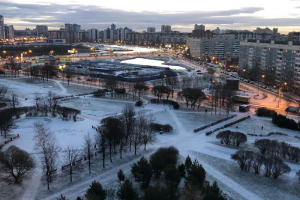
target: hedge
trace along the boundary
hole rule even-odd
[[[174,109],[179,109],[180,107],[180,106],[177,102],[170,100],[163,99],[161,100],[155,99],[151,99],[150,101],[151,103],[162,104],[160,103],[172,105]]]
[[[155,123],[151,123],[151,125],[150,125],[152,130],[156,131],[160,131],[169,132],[173,131],[173,127],[171,125],[167,124],[162,125],[162,124]]]
[[[280,114],[278,115],[273,115],[272,122],[273,123],[277,125],[278,127],[291,129],[294,130],[299,130],[299,124],[298,124],[292,119],[287,118],[287,117]]]
[[[269,109],[265,107],[259,107],[256,111],[257,116],[266,117],[274,117],[272,116],[277,115],[277,112],[273,110]]]
[[[236,115],[234,115],[223,119],[217,120],[219,121],[213,122],[211,123],[196,129],[194,129],[194,132],[198,132],[209,127],[217,124],[230,119],[234,117],[236,117]]]

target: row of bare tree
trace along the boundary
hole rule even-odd
[[[121,159],[125,150],[134,151],[135,156],[138,150],[142,145],[146,151],[146,145],[154,140],[154,133],[150,126],[154,121],[153,115],[142,112],[136,112],[131,104],[127,104],[123,109],[121,117],[108,117],[101,120],[100,124],[97,128],[97,133],[93,138],[93,135],[89,133],[84,137],[83,145],[81,149],[77,149],[72,146],[67,146],[63,151],[65,164],[63,167],[63,173],[70,175],[70,181],[72,181],[73,174],[81,171],[83,167],[80,161],[83,160],[87,160],[89,171],[91,173],[92,158],[99,153],[102,155],[101,159],[104,169],[107,158],[112,162],[113,155],[118,153]],[[59,155],[61,149],[54,135],[45,125],[40,122],[34,123],[36,135],[35,138],[36,143],[35,148],[40,157],[43,174],[43,180],[46,181],[48,189],[50,188],[50,183],[56,178],[57,174]]]

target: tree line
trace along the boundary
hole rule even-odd
[[[243,133],[239,132],[235,132],[228,130],[223,131],[219,132],[216,136],[217,139],[220,139],[221,143],[222,144],[229,145],[231,144],[236,146],[240,146],[240,144],[247,142],[247,136]]]
[[[300,158],[300,148],[296,147],[293,146],[285,142],[280,142],[276,140],[262,139],[260,140],[255,140],[254,145],[254,146],[258,148],[260,153],[263,155],[267,155],[278,156],[284,159],[295,160],[293,161],[298,162]]]
[[[211,185],[206,179],[206,172],[200,163],[195,159],[193,162],[188,155],[184,163],[177,165],[179,152],[175,147],[169,146],[171,147],[162,147],[153,154],[151,155],[149,160],[143,157],[131,166],[131,173],[134,179],[140,186],[142,190],[139,193],[138,189],[133,186],[133,182],[127,177],[121,169],[117,172],[118,181],[120,185],[116,192],[115,190],[104,189],[99,182],[93,181],[84,196],[88,200],[98,199],[99,200],[111,199],[130,200],[177,200],[182,199],[181,192],[182,190],[183,199],[189,200],[193,199],[214,200],[223,200],[227,199],[226,196],[219,187],[215,180]],[[149,183],[154,175],[156,178],[156,184]],[[66,199],[62,194],[59,200]],[[181,182],[184,182],[183,186],[179,186]],[[77,197],[78,200],[82,199],[82,197]]]
[[[282,159],[276,156],[266,156],[249,151],[244,150],[240,150],[236,152],[237,153],[231,155],[231,159],[236,160],[241,170],[248,171],[254,170],[255,173],[258,174],[264,169],[264,176],[268,177],[272,177],[276,179],[280,176],[291,171],[290,167],[286,164],[284,163]]]

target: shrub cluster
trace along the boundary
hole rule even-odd
[[[150,127],[151,127],[152,130],[157,131],[172,132],[173,130],[172,126],[168,124],[164,124],[164,125],[156,123],[151,123]]]
[[[106,92],[108,92],[108,90],[106,89],[99,89],[93,93],[94,97],[101,97],[105,96]]]
[[[208,136],[213,133],[217,131],[233,125],[242,121],[248,118],[250,118],[250,116],[246,116],[248,117],[244,117],[240,119],[229,123],[224,125],[224,126],[217,128],[211,131],[206,132],[206,136]]]
[[[240,119],[229,123],[224,125],[224,128],[226,128],[235,124],[243,121],[251,117],[249,116],[245,117],[244,117]]]
[[[263,155],[255,153],[251,151],[241,150],[240,150],[233,154],[231,155],[231,159],[236,160],[239,165],[241,170],[247,171],[249,172],[252,168],[256,174],[258,174],[262,171],[263,165],[264,167],[264,174],[267,178],[272,176],[276,180],[279,176],[290,172],[291,170],[289,166],[285,164],[281,158],[274,156],[266,157]]]
[[[279,127],[286,128],[294,130],[299,130],[299,127],[297,123],[292,119],[287,118],[287,117],[280,114],[278,115],[274,115],[272,119],[272,122],[275,124]]]
[[[143,102],[139,100],[139,102],[138,100],[135,104],[135,106],[139,107],[143,105]]]
[[[277,115],[277,112],[273,110],[269,109],[265,107],[259,107],[256,111],[257,116],[266,117],[274,117],[272,116]]]
[[[223,119],[221,119],[217,121],[206,125],[196,129],[194,129],[194,132],[198,132],[209,127],[217,124],[232,118],[236,116],[237,115],[232,115],[234,116],[230,116]]]
[[[162,100],[155,99],[151,99],[150,101],[151,103],[162,104],[160,103],[172,105],[174,109],[179,109],[180,107],[180,105],[176,102],[171,100],[161,99]]]
[[[255,134],[247,133],[247,135],[254,136],[258,137],[257,136],[263,137],[262,136],[266,137],[265,136],[277,135],[281,135],[286,136],[288,135],[280,132],[271,132],[266,135],[260,134]]]
[[[256,140],[254,144],[259,150],[262,155],[268,154],[274,156],[278,156],[285,159],[293,160],[297,162],[299,161],[300,157],[300,148],[292,146],[289,144],[284,142],[280,142],[276,140],[262,139],[260,140]]]
[[[221,144],[230,145],[230,144],[238,146],[242,143],[245,143],[247,141],[247,137],[244,133],[238,132],[233,132],[229,130],[226,130],[221,132],[216,135],[216,138],[220,139],[221,143]]]
[[[286,136],[288,135],[280,132],[271,132],[267,134],[267,136],[276,135],[281,135]]]

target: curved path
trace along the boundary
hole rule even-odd
[[[191,151],[193,151],[196,149],[191,149],[195,146],[189,146],[190,142],[199,141],[205,142],[208,137],[204,133],[209,130],[217,128],[223,126],[223,122],[214,126],[204,130],[200,133],[187,133],[181,123],[176,114],[174,110],[168,110],[172,118],[175,122],[178,128],[180,133],[174,138],[167,141],[164,141],[158,144],[153,145],[154,148],[158,148],[162,146],[166,146],[175,145],[179,150],[180,154],[184,156],[191,155]],[[93,180],[97,180],[103,184],[115,178],[114,174],[115,175],[120,168],[126,173],[130,173],[130,165],[134,163],[141,158],[137,158],[118,167],[119,168],[114,168],[104,172],[95,177],[85,181],[81,183],[76,184],[72,186],[43,199],[50,200],[55,200],[61,193],[68,198],[74,199],[78,196],[83,195],[86,190],[90,184]],[[249,191],[239,184],[223,174],[212,166],[200,160],[200,162],[208,173],[212,175],[216,179],[231,188],[242,196],[246,199],[253,200],[261,200],[257,195]],[[227,121],[235,120],[243,116],[238,116],[240,117],[235,117]],[[148,157],[152,152],[143,155]]]

